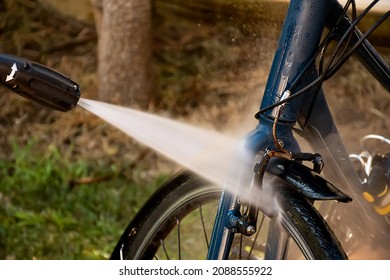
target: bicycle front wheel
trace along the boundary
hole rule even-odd
[[[127,227],[112,254],[111,259],[205,259],[209,248],[211,235],[222,189],[188,172],[181,172],[166,183],[153,195]],[[288,191],[279,192],[281,198],[290,197],[281,203],[282,213],[278,217],[270,218],[260,212],[257,227],[257,233],[249,237],[239,234],[235,234],[228,259],[260,259],[269,258],[271,255],[266,256],[266,249],[272,247],[268,242],[275,236],[284,236],[285,243],[281,253],[275,252],[270,258],[285,259],[301,259],[305,258],[314,259],[342,259],[346,257],[333,234],[316,211],[298,195]]]

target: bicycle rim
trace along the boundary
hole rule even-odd
[[[135,259],[205,259],[210,242],[210,238],[222,188],[214,186],[199,178],[185,172],[180,174],[161,188],[144,206],[127,228],[113,253],[112,258]],[[275,236],[275,231],[285,237],[285,246],[282,253],[276,255],[278,259],[292,259],[343,258],[343,253],[318,252],[326,249],[313,245],[313,235],[307,237],[307,229],[301,230],[302,220],[299,221],[287,214],[280,215],[276,220],[272,220],[260,212],[257,227],[257,233],[249,237],[239,234],[235,234],[228,259],[263,259],[267,256],[265,252],[271,236]],[[275,221],[279,225],[275,228],[271,226]],[[316,240],[317,245],[325,240]],[[288,205],[288,213],[293,212]],[[319,238],[329,238],[320,234]],[[330,243],[335,244],[334,239]]]

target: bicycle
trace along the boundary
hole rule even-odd
[[[382,227],[381,237],[388,241],[390,236],[388,217],[364,210],[361,204],[366,203],[359,192],[370,192],[372,200],[378,195],[387,191],[389,167],[388,155],[375,155],[379,167],[370,166],[372,160],[364,161],[373,156],[353,155],[365,168],[364,177],[361,181],[347,155],[328,108],[321,86],[322,82],[330,78],[353,53],[386,89],[390,91],[390,67],[367,40],[367,36],[389,16],[389,10],[363,35],[355,26],[378,1],[374,1],[357,17],[354,1],[348,1],[344,7],[336,1],[301,1],[291,0],[289,6],[259,111],[256,116],[260,123],[246,139],[246,147],[253,155],[253,165],[243,167],[249,170],[240,185],[248,186],[249,197],[256,197],[255,203],[251,204],[236,193],[224,191],[189,171],[182,171],[169,180],[152,196],[127,227],[112,254],[111,259],[193,259],[206,256],[200,252],[207,252],[207,259],[284,259],[288,257],[314,259],[344,259],[349,258],[340,243],[352,242],[353,238],[343,233],[335,234],[318,211],[327,207],[327,220],[337,220],[341,216],[356,211],[369,220],[372,227]],[[308,140],[315,153],[302,153],[294,137],[293,132]],[[316,201],[335,200],[344,203],[353,201],[346,211],[345,205],[329,206],[321,204],[318,210],[314,207]],[[326,62],[324,58],[330,42],[334,40],[338,42],[330,59]],[[263,207],[268,197],[276,198],[279,209]],[[362,233],[367,241],[371,238],[369,229],[349,231]],[[325,168],[326,176],[334,185],[319,175],[324,168],[324,161],[329,163]],[[352,20],[347,15],[347,10],[352,4]],[[347,226],[359,228],[359,221]],[[344,220],[339,222],[339,227],[347,227]],[[321,41],[325,26],[329,30]],[[307,167],[303,162],[311,162],[312,167]],[[275,181],[271,184],[265,184],[271,178]],[[344,186],[343,192],[334,186]],[[388,215],[388,207],[383,212]],[[386,246],[386,240],[381,245]]]
[[[332,0],[305,1],[291,0],[259,111],[255,116],[260,122],[244,141],[245,148],[252,156],[248,164],[242,167],[239,186],[246,186],[245,193],[223,190],[187,170],[178,173],[165,183],[146,203],[126,228],[112,254],[110,259],[179,259],[204,257],[207,253],[207,259],[279,259],[296,258],[319,259],[347,259],[348,255],[341,244],[355,243],[355,233],[360,234],[368,241],[385,238],[380,246],[388,246],[390,236],[388,216],[388,207],[377,206],[367,209],[363,207],[368,199],[372,204],[388,195],[390,161],[389,153],[379,154],[365,153],[350,156],[363,167],[363,172],[358,173],[348,157],[331,115],[321,87],[322,83],[333,75],[353,53],[357,56],[363,64],[386,89],[390,90],[390,67],[367,40],[368,35],[389,16],[389,10],[363,35],[355,26],[379,0],[374,1],[357,17],[355,1],[349,0],[344,7]],[[26,97],[51,108],[67,112],[76,105],[80,96],[79,86],[68,78],[41,66],[14,57],[0,56],[0,71],[3,83],[9,88]],[[371,228],[360,229],[361,221],[347,222],[344,217],[350,217],[350,212],[356,212],[369,221]],[[294,134],[308,140],[315,153],[303,153]],[[338,42],[329,60],[325,62],[325,55],[333,41]],[[371,136],[366,139],[378,139],[387,144],[389,139]],[[347,15],[347,11],[352,4],[352,20]],[[337,205],[325,201],[339,201]],[[204,245],[200,245],[200,239],[204,239]],[[324,34],[325,26],[329,31]]]

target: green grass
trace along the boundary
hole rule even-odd
[[[108,258],[121,233],[130,220],[143,203],[166,177],[162,175],[150,182],[137,175],[146,170],[138,169],[132,170],[133,178],[126,177],[116,170],[118,167],[112,165],[85,161],[72,161],[65,155],[60,154],[55,147],[48,147],[46,151],[37,151],[36,141],[31,141],[24,147],[13,144],[13,158],[5,160],[0,158],[0,259],[104,259]],[[92,176],[100,176],[106,174],[118,174],[108,180],[87,184],[79,184],[72,188],[70,183],[71,179]]]

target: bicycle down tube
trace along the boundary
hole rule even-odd
[[[311,60],[317,51],[324,28],[329,24],[329,19],[338,18],[340,10],[331,5],[339,6],[338,1],[328,0],[291,0],[289,5],[276,52],[273,61],[260,109],[264,109],[280,101],[283,94],[305,70],[304,74],[294,88],[294,92],[301,89],[319,78],[319,74]],[[324,153],[324,160],[328,163],[331,180],[338,179],[336,183],[350,194],[354,194],[354,186],[360,185],[357,175],[349,160],[343,144],[333,120],[322,90],[315,87],[307,90],[305,94],[293,99],[285,105],[276,128],[278,137],[283,143],[285,148],[290,151],[299,152],[300,148],[293,134],[293,126],[297,123],[305,125],[305,131],[302,137],[309,138],[314,150],[319,153]],[[212,235],[207,259],[227,259],[234,234],[225,227],[229,211],[237,207],[235,196],[225,191],[221,197]],[[259,123],[256,128],[246,139],[247,148],[254,154],[266,149],[274,147],[273,134],[273,125],[275,117],[275,110],[270,110],[259,116]],[[359,48],[359,52],[364,64],[382,84],[389,84],[388,78],[389,66],[366,44]],[[276,240],[270,243],[274,248],[267,248],[265,258],[274,258],[273,252],[283,252],[278,246],[285,246]],[[371,215],[362,207],[351,206],[361,211],[375,227],[374,220],[370,219]],[[359,205],[361,198],[356,195],[352,197]],[[363,54],[368,52],[372,55],[364,61]],[[316,110],[310,112],[312,104]],[[379,62],[379,66],[371,61]],[[306,114],[311,115],[308,120]],[[311,63],[310,67],[306,67]]]

